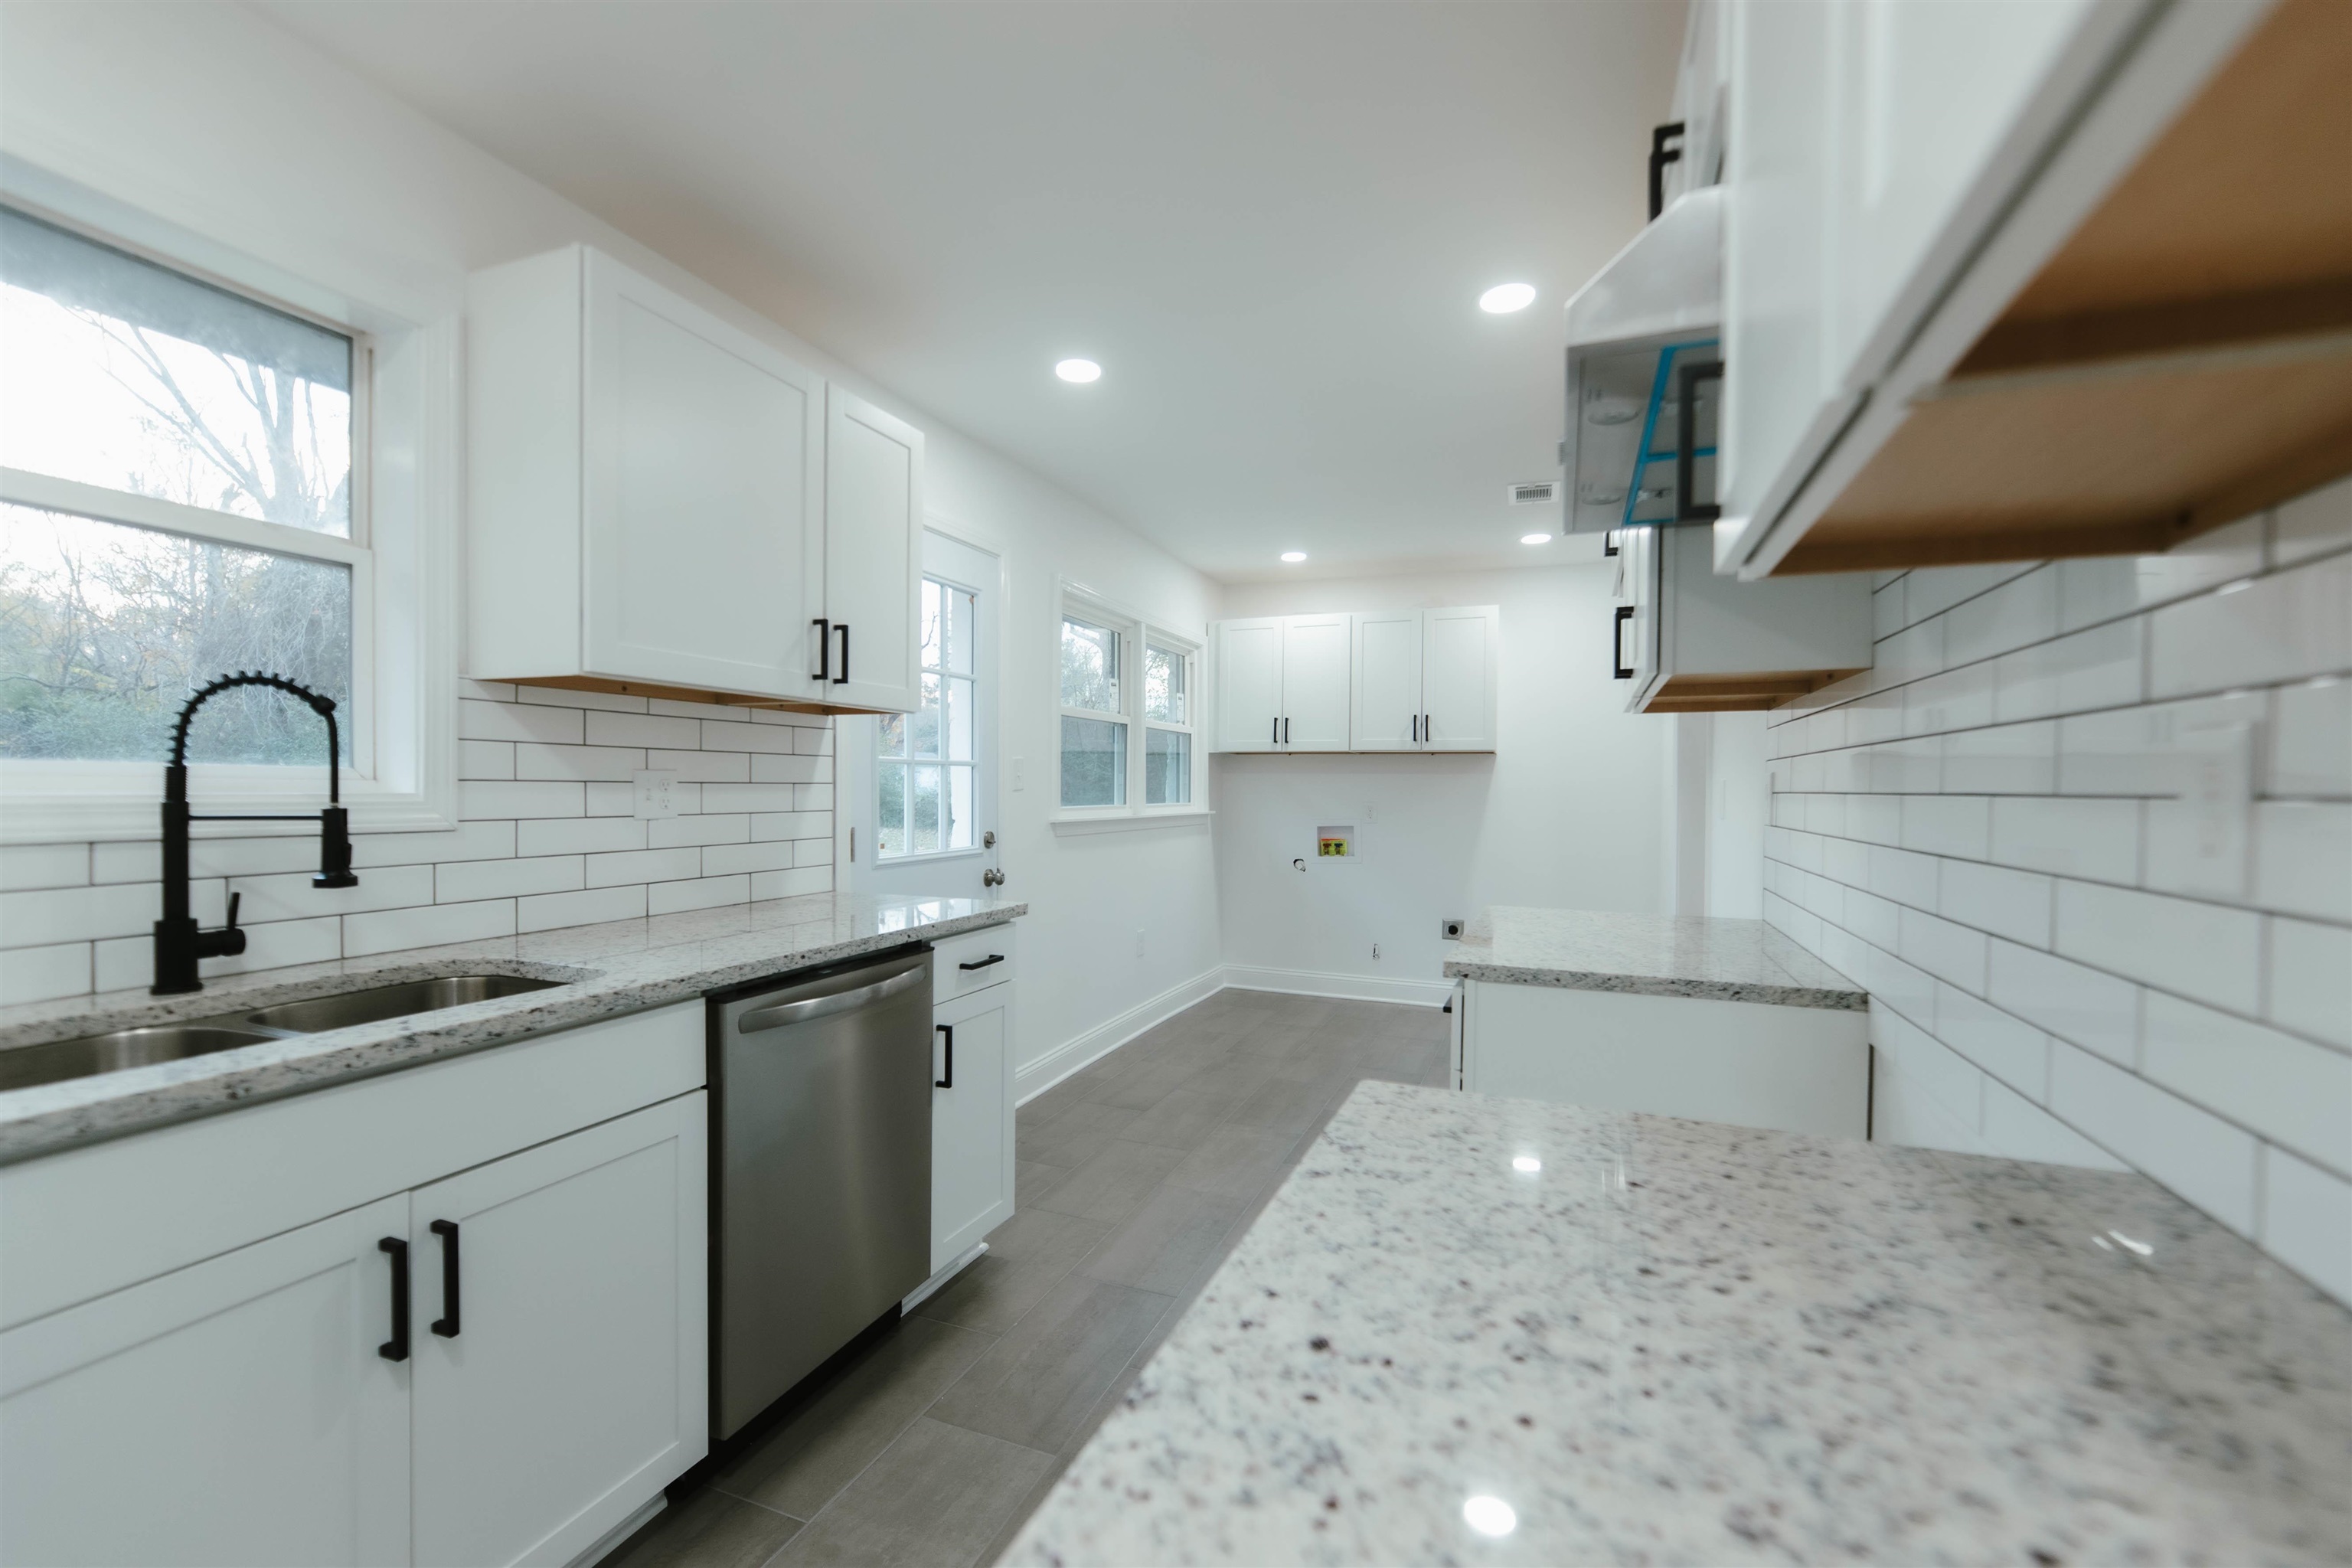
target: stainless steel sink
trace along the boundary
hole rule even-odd
[[[310,1033],[375,1022],[551,988],[566,982],[498,974],[453,975],[273,1005],[240,1016],[242,1022],[269,1029]]]
[[[395,1018],[551,988],[567,982],[497,974],[467,974],[400,984],[274,1005],[249,1012],[178,1023],[121,1029],[87,1037],[0,1050],[0,1092],[222,1051],[267,1040]]]
[[[121,1029],[89,1037],[0,1050],[0,1090],[11,1090],[231,1049],[283,1037],[268,1030],[239,1026],[231,1021],[208,1020]]]

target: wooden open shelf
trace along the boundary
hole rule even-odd
[[[870,710],[817,704],[809,702],[653,683],[588,677],[485,677],[474,679],[526,686],[603,693],[823,715],[857,714],[874,711]]]
[[[1758,672],[1735,676],[1675,676],[1668,678],[1643,707],[1643,712],[1661,713],[1763,710],[1776,708],[1859,671],[1843,669],[1822,671],[1803,670]]]
[[[1842,571],[2107,553],[2149,553],[2352,471],[2352,0],[2284,0],[2022,289],[1941,384],[1914,395],[1908,415],[1776,567],[1778,573]]]

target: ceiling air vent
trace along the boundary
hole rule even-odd
[[[1533,505],[1549,505],[1555,501],[1557,490],[1556,480],[1512,484],[1508,488],[1509,503],[1516,506]]]

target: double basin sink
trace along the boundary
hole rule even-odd
[[[0,1092],[214,1053],[275,1039],[378,1022],[551,988],[568,982],[498,974],[461,974],[381,986],[183,1022],[124,1028],[86,1037],[0,1050]]]

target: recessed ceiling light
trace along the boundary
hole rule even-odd
[[[1055,367],[1055,374],[1064,381],[1076,384],[1088,384],[1098,380],[1102,373],[1099,363],[1084,358],[1072,358],[1058,362]]]
[[[1513,1170],[1525,1173],[1534,1173],[1542,1170],[1542,1163],[1539,1158],[1530,1155],[1518,1155],[1512,1160]]]
[[[1537,292],[1532,286],[1525,283],[1515,282],[1498,285],[1488,289],[1480,296],[1478,303],[1481,309],[1489,313],[1511,313],[1524,309],[1534,300]]]
[[[1490,1495],[1478,1495],[1466,1500],[1462,1510],[1465,1520],[1472,1529],[1484,1535],[1498,1538],[1511,1533],[1517,1525],[1516,1510],[1505,1500]]]
[[[1520,542],[1529,545],[1538,545],[1550,542],[1553,536],[1548,532],[1531,532],[1521,536]]]
[[[1306,552],[1299,551],[1289,551],[1281,553],[1280,560],[1286,563],[1296,563],[1303,562],[1307,558]]]

